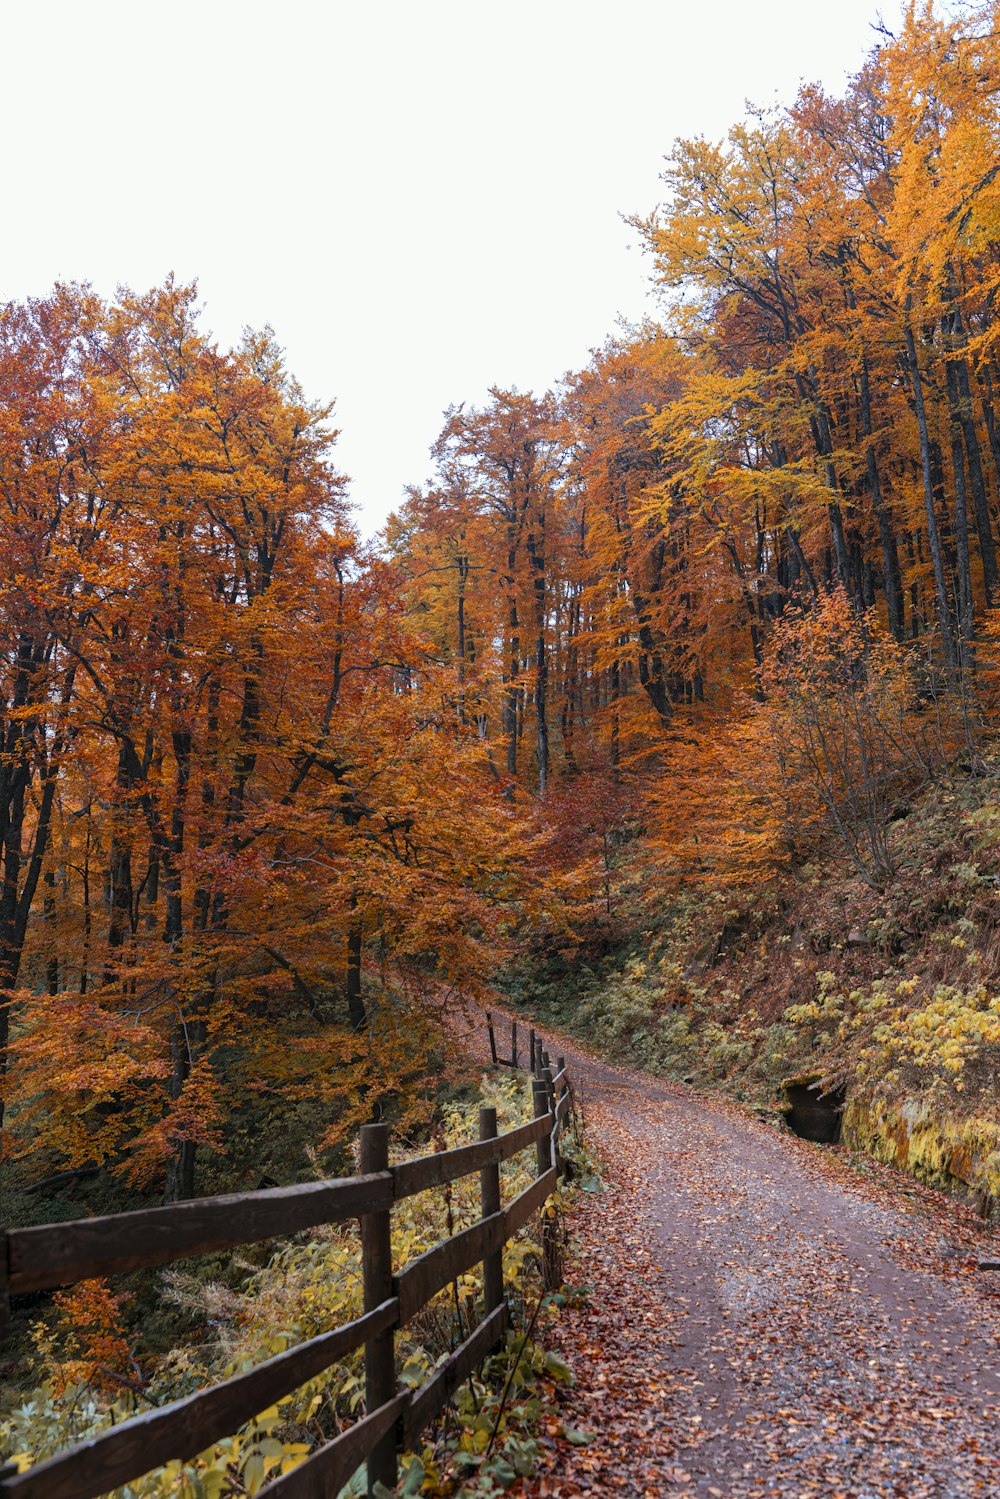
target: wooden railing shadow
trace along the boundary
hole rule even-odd
[[[367,1460],[369,1495],[378,1481],[391,1488],[397,1480],[397,1452],[412,1449],[421,1433],[504,1336],[509,1316],[502,1267],[502,1248],[541,1207],[557,1185],[558,1135],[573,1105],[568,1077],[561,1058],[554,1072],[532,1032],[534,1119],[499,1136],[495,1108],[481,1107],[479,1141],[390,1166],[388,1126],[374,1123],[361,1129],[359,1175],[249,1193],[201,1198],[152,1209],[4,1232],[0,1249],[0,1295],[34,1292],[140,1269],[356,1218],[360,1219],[364,1289],[364,1314],[212,1387],[136,1416],[23,1471],[10,1464],[0,1470],[0,1499],[94,1499],[170,1461],[191,1459],[363,1345],[367,1414],[292,1469],[260,1489],[261,1499],[331,1499]],[[414,1391],[397,1387],[394,1335],[450,1283],[481,1261],[484,1281],[484,1317],[469,1337]],[[391,1210],[394,1203],[479,1171],[482,1218],[392,1273]],[[536,1178],[504,1208],[501,1204],[500,1163],[533,1146],[536,1151]]]

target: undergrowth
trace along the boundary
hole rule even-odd
[[[282,1244],[262,1267],[246,1262],[238,1285],[230,1274],[211,1280],[177,1267],[161,1271],[163,1295],[202,1332],[199,1339],[151,1359],[124,1333],[126,1297],[103,1282],[88,1282],[56,1298],[55,1313],[32,1327],[34,1388],[0,1426],[0,1445],[22,1469],[133,1415],[237,1374],[361,1313],[363,1292],[358,1227],[351,1223],[318,1229]],[[504,1276],[512,1303],[513,1329],[417,1451],[403,1457],[401,1487],[406,1494],[494,1493],[532,1470],[541,1410],[553,1404],[552,1385],[572,1377],[564,1364],[544,1349],[538,1335],[551,1299],[541,1292],[541,1251],[528,1227],[503,1250]],[[218,1499],[224,1495],[254,1495],[272,1478],[295,1467],[315,1447],[358,1417],[363,1408],[363,1369],[360,1349],[191,1462],[172,1462],[113,1492],[116,1499]],[[436,1297],[396,1338],[400,1383],[416,1389],[469,1333],[481,1316],[482,1284],[478,1266]],[[393,1211],[394,1269],[480,1218],[479,1174],[406,1200]],[[475,1137],[475,1109],[481,1099],[496,1106],[500,1130],[511,1129],[532,1115],[530,1090],[519,1077],[484,1077],[480,1095],[448,1104],[434,1129],[433,1147],[444,1150]],[[578,1184],[593,1185],[595,1166],[579,1132],[565,1133],[560,1146]],[[528,1151],[501,1165],[503,1199],[507,1202],[534,1179],[534,1154]],[[561,1187],[546,1212],[560,1214],[568,1187]],[[363,1473],[343,1494],[364,1493]]]
[[[598,952],[530,952],[503,985],[511,999],[540,1021],[564,1029],[610,1060],[726,1092],[758,1108],[780,1109],[786,1082],[803,1078],[821,1089],[846,1089],[855,1143],[940,1185],[972,1189],[988,1212],[1000,1192],[1000,946],[995,915],[1000,875],[1000,757],[958,767],[912,802],[895,806],[892,834],[895,875],[878,889],[862,879],[834,847],[784,879],[750,891],[690,890],[659,902],[650,894],[633,899],[633,918]],[[628,889],[629,870],[619,870],[621,890]]]

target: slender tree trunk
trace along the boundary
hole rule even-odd
[[[59,992],[59,964],[54,932],[56,909],[56,901],[55,897],[56,879],[55,870],[50,868],[46,872],[44,878],[45,892],[43,914],[45,923],[49,930],[47,942],[48,950],[46,965],[46,987],[49,995],[53,996]]]
[[[367,1016],[362,994],[362,965],[363,935],[360,921],[352,920],[347,933],[347,957],[346,996],[349,1022],[352,1030],[358,1032],[366,1028]]]
[[[949,672],[954,672],[957,665],[955,634],[947,586],[944,558],[936,510],[930,442],[922,380],[913,331],[909,321],[910,309],[907,305],[904,332],[906,353],[919,435],[920,463],[927,522],[927,531],[932,563],[945,662]]]
[[[18,982],[29,921],[48,848],[65,733],[65,716],[72,699],[76,668],[72,666],[64,678],[59,717],[46,745],[43,727],[26,717],[11,716],[5,738],[7,749],[6,763],[0,769],[0,787],[4,793],[0,805],[0,857],[2,861],[2,884],[0,888],[0,1129],[4,1120],[4,1087],[9,1063],[11,1004]],[[26,708],[32,696],[34,671],[40,663],[29,650],[30,659],[22,673],[24,693],[15,688],[12,706]],[[40,788],[27,852],[25,848],[27,795],[41,761]]]
[[[579,670],[577,637],[579,628],[580,610],[579,600],[575,596],[571,596],[569,608],[569,620],[566,651],[565,685],[562,712],[562,728],[563,750],[567,770],[574,775],[577,770],[574,745],[576,705],[579,688]]]
[[[520,655],[519,621],[515,585],[515,572],[517,553],[512,522],[509,531],[507,588],[508,586],[507,653],[508,660],[506,693],[504,699],[503,728],[507,738],[507,770],[511,783],[508,794],[513,795],[517,771],[518,711]]]
[[[104,984],[114,983],[118,975],[115,970],[116,955],[124,945],[131,928],[133,892],[129,836],[131,781],[124,745],[119,748],[108,874],[108,920],[107,939],[108,957],[103,976]]]
[[[186,825],[186,803],[190,774],[191,733],[177,728],[171,735],[175,766],[174,796],[164,868],[166,896],[164,938],[171,951],[173,963],[178,966],[183,962],[184,910],[180,867],[184,852]],[[170,1099],[175,1103],[180,1099],[193,1067],[196,1038],[193,1019],[184,1009],[184,986],[178,982],[175,986],[176,1020],[171,1038],[171,1074],[169,1086]],[[176,1142],[166,1165],[164,1198],[167,1203],[193,1196],[195,1146],[189,1139]]]
[[[83,918],[83,937],[79,985],[79,992],[82,997],[86,995],[89,981],[89,967],[92,937],[92,919],[90,881],[90,865],[92,838],[89,819],[91,810],[87,807],[88,820],[85,839],[81,874]]]
[[[968,520],[968,492],[966,480],[965,453],[962,429],[958,414],[958,394],[956,374],[952,366],[946,363],[946,380],[951,408],[950,434],[955,496],[955,532],[958,591],[958,632],[962,665],[967,665],[973,636],[973,598]]]
[[[984,364],[979,372],[981,405],[994,465],[995,477],[1000,490],[1000,429],[997,424],[993,398],[994,394],[994,382],[989,366]]]
[[[985,603],[987,608],[991,608],[1000,588],[996,548],[989,508],[978,433],[973,412],[968,366],[965,357],[955,360],[954,366],[957,388],[957,415],[962,431],[969,468],[969,473],[983,573]]]
[[[154,846],[150,850],[145,893],[146,910],[144,924],[147,932],[154,932],[157,924],[157,909],[159,889],[160,862]]]
[[[194,1196],[196,1143],[187,1138],[176,1142],[166,1164],[164,1198],[167,1203],[189,1199]],[[180,1016],[171,1036],[171,1067],[170,1094],[173,1101],[179,1100],[194,1064],[197,1039],[192,1025]]]
[[[800,376],[797,381],[800,397],[808,402],[810,410],[810,426],[818,455],[825,460],[823,466],[826,483],[832,494],[839,495],[840,488],[833,460],[833,438],[830,417],[822,401],[809,394],[805,380]],[[859,601],[853,589],[853,579],[840,499],[830,499],[827,507],[834,557],[838,579],[857,606]]]
[[[986,606],[990,608],[998,585],[997,559],[983,472],[981,453],[974,415],[968,366],[965,356],[966,336],[960,307],[956,304],[941,320],[942,339],[945,352],[945,367],[949,405],[953,425],[957,424],[961,431],[969,468],[969,487],[972,495],[982,568]],[[957,286],[953,285],[951,294],[957,298]],[[952,437],[953,459],[955,454],[955,441]]]
[[[548,686],[548,665],[546,639],[545,517],[544,513],[539,513],[536,531],[529,532],[527,543],[528,554],[532,567],[535,625],[535,700],[538,792],[540,798],[545,797],[549,775],[549,743],[547,690]]]
[[[883,499],[873,433],[870,387],[867,359],[863,356],[860,374],[860,386],[862,429],[866,439],[866,470],[869,491],[878,526],[883,563],[883,574],[889,628],[895,639],[901,642],[904,637],[903,596],[897,545],[889,513]]]
[[[201,851],[209,848],[215,834],[215,818],[219,745],[219,715],[222,689],[219,677],[213,673],[208,685],[205,734],[200,800],[200,819],[198,833],[198,846]],[[213,905],[213,892],[208,884],[200,883],[194,892],[193,903],[195,929],[200,932],[207,932]]]
[[[548,689],[548,666],[544,630],[538,634],[536,641],[535,703],[536,709],[536,739],[538,794],[540,798],[545,798],[549,777],[549,739],[547,693]]]
[[[459,556],[458,561],[457,631],[459,692],[459,718],[463,725],[466,721],[465,694],[466,668],[466,638],[465,597],[470,565],[469,556]]]

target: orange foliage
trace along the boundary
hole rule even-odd
[[[7,748],[0,774],[7,893],[0,905],[4,1034],[0,1040],[13,1116],[6,1149],[47,1152],[61,1165],[96,1163],[174,1197],[192,1192],[197,1149],[219,1149],[226,1118],[277,1054],[311,1035],[342,1059],[341,1088],[369,1070],[367,1037],[386,994],[406,993],[418,1007],[449,983],[474,989],[498,959],[531,855],[532,831],[492,777],[479,734],[425,633],[408,618],[398,569],[362,547],[350,523],[327,408],[307,404],[269,338],[248,334],[239,348],[223,354],[198,331],[193,289],[168,285],[106,306],[84,288],[58,288],[48,301],[0,309],[0,359],[6,378],[0,413],[0,521],[13,563],[0,590],[0,709]]]
[[[330,1141],[386,1094],[405,1094],[418,1017],[462,991],[483,990],[514,942],[534,926],[562,950],[587,929],[610,933],[624,878],[647,883],[651,900],[688,882],[723,889],[794,877],[822,839],[836,839],[863,879],[892,878],[892,802],[977,739],[992,651],[984,632],[999,602],[1000,442],[996,316],[1000,27],[995,3],[949,18],[917,4],[837,99],[806,87],[789,110],[753,111],[720,142],[676,141],[667,158],[662,208],[638,223],[663,299],[664,324],[624,332],[544,396],[495,388],[482,406],[451,409],[433,451],[435,471],[390,520],[379,552],[358,541],[333,455],[332,409],[308,403],[267,335],[222,352],[199,329],[193,290],[173,284],[108,304],[80,286],[0,309],[0,722],[0,1041],[15,1149],[78,1165],[91,1160],[176,1195],[192,1191],[197,1149],[219,1149],[228,1111],[262,1087],[338,1103]]]
[[[661,208],[638,221],[663,297],[664,327],[645,326],[598,349],[587,369],[567,376],[557,402],[495,391],[483,410],[453,412],[436,450],[438,473],[390,526],[390,546],[410,575],[414,617],[433,616],[442,653],[474,664],[485,750],[523,794],[541,793],[558,828],[565,788],[593,776],[638,776],[647,838],[620,837],[661,890],[695,875],[725,884],[777,879],[797,869],[822,837],[837,837],[864,878],[889,878],[893,857],[877,827],[895,795],[974,742],[983,705],[981,634],[999,595],[1000,462],[995,321],[998,92],[1000,45],[995,4],[946,18],[930,4],[909,6],[900,34],[875,50],[839,100],[806,86],[790,109],[753,111],[721,141],[678,140],[668,155]],[[544,608],[525,629],[536,579],[521,539],[530,514],[546,534]],[[441,606],[447,576],[464,588],[468,614]]]
[[[36,1329],[36,1341],[49,1367],[55,1396],[61,1396],[69,1386],[84,1385],[111,1395],[120,1395],[123,1388],[135,1388],[137,1376],[129,1345],[122,1331],[122,1311],[131,1298],[128,1294],[113,1292],[105,1280],[88,1280],[53,1295],[53,1305],[57,1315],[51,1330]]]

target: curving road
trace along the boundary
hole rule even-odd
[[[559,1334],[580,1378],[570,1415],[595,1433],[586,1447],[551,1442],[542,1476],[522,1492],[549,1495],[631,1493],[679,1499],[762,1496],[796,1499],[958,1499],[1000,1495],[1000,1273],[978,1271],[975,1258],[997,1249],[967,1209],[888,1170],[853,1168],[843,1152],[809,1145],[724,1103],[642,1074],[627,1074],[599,1063],[566,1038],[548,1037],[549,1051],[566,1054],[593,1141],[607,1166],[609,1191],[586,1197],[577,1216],[578,1278],[589,1283],[601,1307],[567,1314]],[[616,1385],[615,1364],[628,1363],[628,1379]]]

